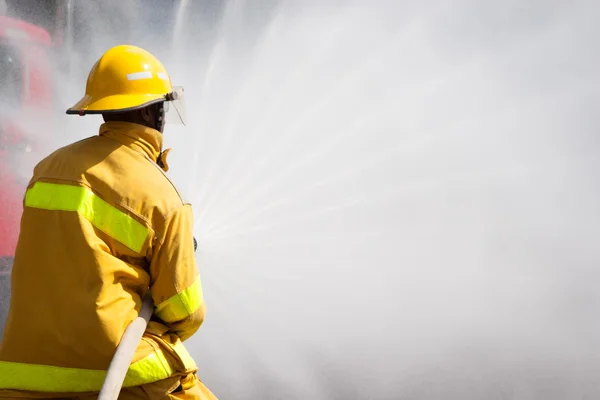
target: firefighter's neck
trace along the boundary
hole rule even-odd
[[[142,109],[119,113],[109,113],[103,114],[104,122],[125,122],[139,124],[156,130],[162,133],[163,131],[163,126],[158,126],[156,111],[154,107],[150,106]]]

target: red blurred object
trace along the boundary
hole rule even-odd
[[[50,34],[44,29],[21,20],[0,16],[0,201],[0,259],[7,259],[13,257],[18,237],[23,197],[27,182],[35,162],[34,154],[41,146],[21,128],[27,123],[44,121],[52,110],[52,70],[47,50],[51,43]],[[0,274],[7,273],[8,266],[0,265]]]

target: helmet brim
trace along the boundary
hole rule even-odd
[[[95,100],[89,96],[85,96],[73,106],[66,111],[67,114],[83,115],[90,114],[119,113],[140,109],[159,102],[166,101],[166,94],[159,94],[137,95],[130,94],[128,95],[114,95],[105,97]]]

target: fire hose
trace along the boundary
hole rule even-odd
[[[127,372],[134,354],[139,344],[149,322],[153,311],[154,304],[149,290],[143,300],[142,307],[137,318],[131,322],[126,329],[120,342],[117,347],[108,369],[107,374],[97,400],[117,400]]]

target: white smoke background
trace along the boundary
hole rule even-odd
[[[587,399],[600,397],[600,271],[600,204],[597,123],[599,49],[596,43],[600,6],[592,1],[419,2],[282,0],[276,1],[182,2],[163,11],[144,2],[89,2],[88,22],[94,39],[61,82],[65,103],[74,103],[82,94],[88,69],[107,47],[124,42],[141,45],[163,59],[175,83],[186,86],[188,127],[166,126],[166,147],[172,147],[170,176],[194,205],[198,258],[208,310],[206,323],[187,345],[200,367],[199,376],[220,398],[303,399]],[[100,117],[60,117],[58,125],[71,140],[95,134]]]

